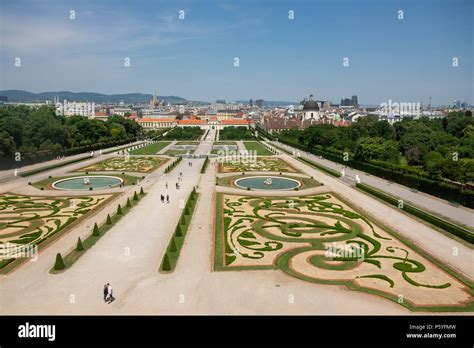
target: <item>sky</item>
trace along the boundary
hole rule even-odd
[[[318,100],[328,100],[338,103],[342,97],[358,95],[360,103],[376,105],[385,102],[418,102],[427,104],[431,95],[433,105],[452,104],[455,99],[473,104],[473,34],[474,0],[232,0],[166,0],[74,0],[0,0],[0,89],[20,89],[33,92],[60,91],[114,93],[152,93],[155,89],[159,95],[175,95],[191,100],[213,101],[217,99],[236,100],[262,99],[266,100],[299,101],[311,94]],[[294,11],[294,19],[289,19],[289,11]],[[180,11],[184,11],[184,19],[180,19]],[[239,66],[235,66],[235,58],[239,58]],[[71,19],[71,10],[76,18]]]

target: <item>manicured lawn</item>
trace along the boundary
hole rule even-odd
[[[130,152],[130,155],[152,155],[156,154],[171,143],[170,141],[165,141],[163,142],[158,142],[144,147],[139,149],[134,150]]]
[[[259,143],[255,141],[245,141],[244,144],[247,150],[250,151],[256,151],[256,155],[259,156],[270,156],[274,155],[274,154]]]
[[[178,145],[197,145],[200,143],[196,141],[179,141],[175,144]]]
[[[171,149],[167,151],[166,150],[165,155],[172,156],[184,154],[193,154],[195,150],[177,150]]]

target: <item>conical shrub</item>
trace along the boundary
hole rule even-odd
[[[111,225],[112,223],[110,215],[108,213],[106,223],[107,225]]]
[[[140,190],[140,195],[143,195],[144,193],[143,187],[141,187]]]
[[[175,241],[174,237],[172,237],[170,244],[170,251],[172,252],[176,252],[177,250],[176,242]]]
[[[84,249],[82,242],[80,237],[78,237],[77,245],[76,247],[76,251],[83,251]]]
[[[65,265],[61,254],[57,252],[56,259],[54,267],[55,270],[63,270],[65,267]]]
[[[123,214],[120,203],[117,208],[117,215],[122,215]]]
[[[138,201],[138,196],[135,190],[133,197],[133,200],[136,201]]]
[[[190,215],[190,211],[188,206],[186,206],[184,211],[185,215]]]
[[[181,228],[179,224],[178,224],[176,228],[175,234],[177,237],[181,237],[183,236]]]
[[[129,198],[127,198],[127,200],[126,207],[130,208],[131,206],[131,204]]]
[[[171,269],[170,263],[169,259],[168,254],[165,254],[164,259],[163,257],[162,267],[162,271],[170,271]]]
[[[95,223],[93,229],[93,231],[92,235],[97,237],[100,236],[100,233],[97,223]],[[108,219],[110,218],[108,215]]]
[[[184,213],[181,217],[180,223],[181,225],[185,225],[186,223],[185,215]]]

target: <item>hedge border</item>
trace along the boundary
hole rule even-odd
[[[171,273],[175,270],[181,251],[187,233],[193,216],[199,195],[193,186],[193,189],[188,197],[185,207],[182,212],[168,244],[159,267],[158,272],[166,274]]]

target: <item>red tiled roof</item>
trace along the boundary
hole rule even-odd
[[[187,119],[185,120],[179,120],[178,123],[180,125],[199,125],[206,124],[207,122],[206,120],[194,119]]]
[[[250,123],[250,121],[245,119],[229,119],[227,120],[222,120],[221,119],[220,124],[227,125],[249,125]]]
[[[104,112],[95,112],[95,116],[106,116],[108,115]]]

